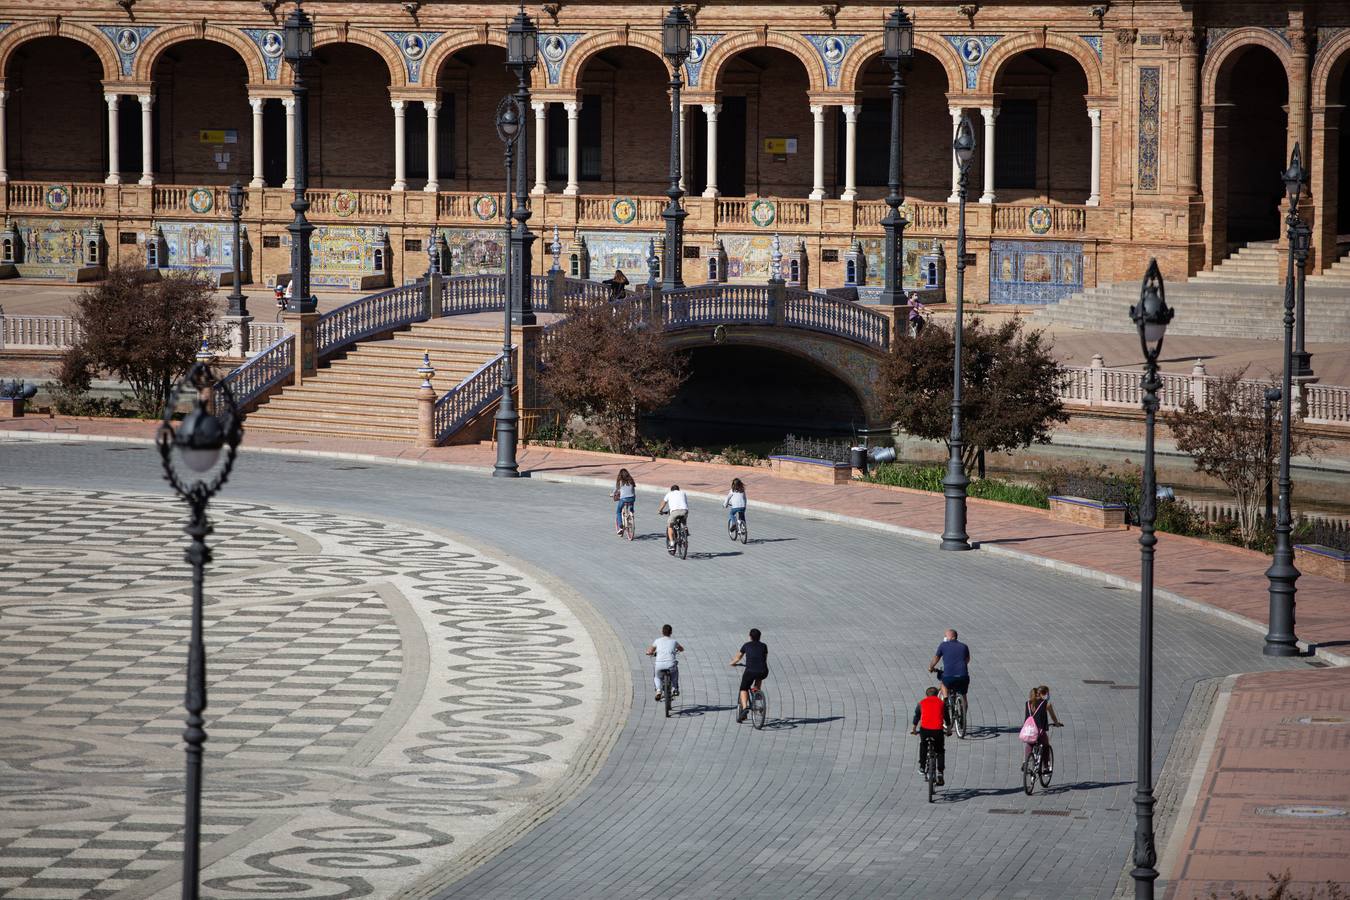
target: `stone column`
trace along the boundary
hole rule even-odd
[[[1336,206],[1340,182],[1344,174],[1339,172],[1338,149],[1342,140],[1350,140],[1350,136],[1340,133],[1340,124],[1345,106],[1338,104],[1328,104],[1311,108],[1311,139],[1310,158],[1321,163],[1310,168],[1310,195],[1314,207],[1312,240],[1314,265],[1308,270],[1314,274],[1323,271],[1336,261],[1337,235]]]
[[[293,190],[295,185],[296,167],[295,139],[296,119],[295,101],[293,97],[287,97],[282,100],[286,113],[286,175],[283,185],[284,189]]]
[[[531,191],[532,195],[544,195],[547,191],[547,135],[546,131],[547,121],[547,101],[532,101],[531,105],[535,115],[535,127],[534,131],[535,147],[535,183]]]
[[[959,188],[960,168],[957,162],[953,145],[951,154],[952,165],[951,176],[951,192],[946,202],[953,203],[959,203]],[[958,107],[949,107],[949,112],[952,122],[953,144],[955,140],[965,109]]]
[[[142,175],[138,183],[144,186],[154,185],[153,158],[153,138],[152,109],[154,101],[154,94],[138,96],[141,109],[142,152]]]
[[[845,188],[841,195],[841,199],[851,201],[857,198],[856,184],[856,142],[858,107],[853,104],[841,106],[845,116]]]
[[[423,191],[435,193],[439,190],[438,175],[438,146],[437,121],[439,106],[439,102],[435,100],[422,100],[426,112],[427,120],[427,151],[428,171],[427,182]]]
[[[263,105],[265,101],[263,97],[250,97],[249,102],[252,112],[252,163],[253,173],[249,187],[258,188],[265,187],[264,170],[264,132]]]
[[[5,90],[0,90],[0,184],[8,181],[6,148],[7,140],[6,111],[6,102],[9,93]]]
[[[1185,29],[1180,33],[1181,57],[1179,92],[1182,107],[1179,120],[1179,141],[1180,159],[1178,185],[1181,191],[1188,196],[1195,196],[1199,191],[1199,185],[1196,161],[1197,157],[1199,106],[1199,53],[1201,33],[1194,29]]]
[[[406,163],[405,142],[406,138],[405,121],[405,103],[401,100],[391,100],[394,116],[394,150],[395,180],[391,187],[391,191],[406,191]]]
[[[119,117],[120,96],[115,93],[105,93],[104,97],[108,108],[108,145],[109,161],[108,174],[104,183],[111,185],[121,184],[120,169],[120,150]]]
[[[1089,109],[1088,113],[1091,123],[1090,176],[1090,195],[1086,202],[1087,206],[1100,206],[1101,166],[1101,109]]]
[[[821,105],[811,105],[810,109],[813,119],[813,188],[809,196],[810,200],[824,200],[824,155],[825,107]]]
[[[998,113],[997,107],[989,106],[980,109],[984,122],[984,191],[979,201],[982,205],[995,203],[995,148],[996,120]]]
[[[1287,32],[1291,49],[1289,60],[1288,124],[1287,145],[1284,157],[1288,160],[1296,143],[1301,145],[1305,166],[1311,167],[1309,133],[1310,67],[1310,44],[1308,32],[1302,27],[1290,27]]]
[[[567,115],[568,124],[567,183],[564,190],[564,196],[576,196],[579,192],[579,102],[569,101],[563,104]]]
[[[690,139],[687,121],[688,105],[682,104],[679,112],[680,120],[680,172],[679,187],[681,191],[687,191],[686,182],[690,159],[689,144]]]
[[[719,194],[717,183],[717,124],[720,111],[720,104],[701,104],[706,117],[706,168],[707,172],[705,189],[702,196],[706,198],[717,198]]]

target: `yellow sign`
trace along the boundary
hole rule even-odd
[[[798,142],[796,138],[776,137],[765,138],[763,142],[763,151],[767,154],[783,156],[781,155],[794,154],[797,152],[797,146]]]
[[[230,129],[228,130],[199,130],[199,143],[206,144],[217,144],[238,143],[238,134],[237,130]]]

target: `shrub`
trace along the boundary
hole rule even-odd
[[[758,464],[760,457],[754,453],[741,447],[731,446],[724,448],[721,454],[727,464],[735,466],[755,466]]]
[[[998,479],[979,479],[971,482],[967,489],[970,497],[993,500],[1025,506],[1045,509],[1049,507],[1048,494],[1042,487],[1025,485]]]

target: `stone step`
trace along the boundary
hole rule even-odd
[[[263,432],[341,438],[354,438],[412,443],[417,438],[415,429],[406,432],[393,430],[386,428],[370,428],[347,424],[338,425],[320,424],[315,425],[299,422],[272,423],[268,422],[255,422],[254,417],[250,416],[244,427]]]

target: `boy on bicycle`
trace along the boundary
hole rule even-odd
[[[664,670],[669,670],[672,696],[680,696],[677,654],[685,650],[672,636],[672,625],[664,624],[661,630],[661,635],[646,649],[646,655],[655,657],[654,668],[655,701],[662,700],[660,673]]]
[[[756,690],[762,689],[762,682],[768,675],[768,649],[766,644],[760,640],[761,632],[755,627],[749,630],[749,641],[744,643],[732,659],[730,665],[734,667],[744,661],[746,671],[742,675],[739,691],[737,723],[745,721],[750,706],[749,692],[752,687]]]
[[[945,754],[944,702],[937,687],[931,686],[925,690],[925,695],[916,706],[913,714],[911,735],[918,734],[921,738],[919,750],[919,774],[923,777],[926,773],[927,758],[926,749],[930,741],[937,756],[937,786],[944,786]]]
[[[673,554],[675,549],[675,523],[683,518],[687,528],[687,519],[689,508],[687,496],[677,484],[671,486],[670,490],[664,497],[658,513],[664,515],[669,513],[669,520],[667,530],[667,551]]]

